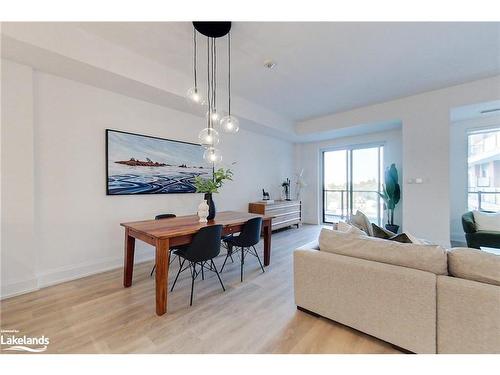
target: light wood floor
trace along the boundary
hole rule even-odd
[[[152,262],[136,265],[132,288],[122,288],[122,268],[50,287],[31,293],[1,301],[1,329],[18,329],[20,335],[47,336],[50,340],[48,353],[399,353],[392,345],[326,319],[312,316],[296,309],[293,297],[292,253],[295,248],[317,237],[320,227],[304,225],[299,229],[284,230],[273,234],[271,266],[262,274],[255,258],[248,256],[245,266],[245,281],[239,282],[239,265],[230,263],[222,275],[227,290],[223,293],[215,274],[196,282],[194,305],[189,307],[190,275],[186,271],[180,278],[173,293],[169,294],[168,313],[161,317],[155,315],[154,279],[149,276]],[[177,268],[176,262],[171,265],[169,283],[173,282]],[[222,255],[215,262],[220,266],[224,259]]]

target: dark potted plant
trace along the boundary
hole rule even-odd
[[[197,193],[204,193],[204,199],[206,200],[209,207],[209,214],[206,220],[213,220],[216,214],[216,208],[213,199],[212,194],[217,193],[219,188],[222,187],[225,181],[228,180],[232,181],[233,172],[229,169],[219,168],[218,170],[214,171],[212,179],[204,179],[199,176],[195,177],[195,181],[194,183]]]
[[[399,229],[399,225],[394,225],[394,211],[397,204],[399,203],[401,194],[400,186],[398,182],[398,173],[394,163],[390,167],[386,169],[384,177],[385,177],[385,184],[383,184],[383,192],[379,193],[380,197],[384,200],[384,209],[387,210],[387,223],[384,227],[392,232],[397,233]]]

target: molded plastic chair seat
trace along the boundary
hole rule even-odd
[[[245,224],[240,234],[236,236],[226,236],[223,240],[225,243],[228,250],[226,257],[220,271],[222,272],[229,256],[230,258],[234,252],[233,247],[239,247],[241,251],[241,266],[240,277],[242,283],[243,279],[243,270],[245,253],[249,253],[257,258],[263,273],[265,271],[257,251],[254,246],[259,243],[261,234],[262,224],[262,217],[258,217],[248,220]]]
[[[211,225],[200,229],[193,237],[191,244],[188,245],[180,249],[176,249],[173,253],[183,259],[171,289],[172,292],[180,274],[182,272],[189,268],[191,271],[191,290],[190,305],[192,305],[193,299],[194,283],[200,272],[204,280],[204,270],[215,272],[224,291],[226,290],[215,265],[212,259],[219,255],[221,245],[222,225]],[[184,264],[187,260],[189,263],[185,269]],[[198,272],[196,268],[199,264],[200,269]]]

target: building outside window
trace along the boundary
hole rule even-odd
[[[469,132],[468,137],[468,210],[500,211],[500,130],[499,128]]]

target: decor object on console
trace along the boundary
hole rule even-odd
[[[208,205],[206,200],[203,200],[198,206],[198,211],[197,213],[199,218],[199,222],[207,222],[207,218],[209,215],[209,205]]]
[[[290,180],[288,177],[282,184],[284,195],[285,200],[287,201],[291,201],[290,196]]]
[[[211,180],[213,168],[203,158],[204,149],[199,144],[177,141],[114,130],[106,129],[106,137],[107,195],[165,194],[170,193],[194,193],[196,189],[194,184],[196,176],[201,181]]]
[[[303,176],[304,173],[304,169],[301,169],[300,173],[297,174],[297,179],[295,184],[296,186],[296,200],[300,200],[301,198],[301,193],[303,188],[307,186],[307,185]]]
[[[275,230],[295,225],[300,226],[302,216],[301,207],[301,201],[297,201],[273,200],[275,201],[259,202],[255,202],[249,203],[249,212],[273,217],[271,230]]]
[[[229,169],[220,168],[213,172],[213,179],[209,180],[200,178],[196,178],[194,183],[196,188],[196,193],[205,193],[204,199],[206,200],[209,207],[209,212],[207,220],[213,220],[216,214],[216,208],[213,200],[212,193],[219,193],[218,189],[221,188],[226,180],[232,181],[233,172]]]
[[[263,188],[262,190],[263,197],[262,199],[263,201],[267,201],[270,200],[270,196],[268,191],[267,193]]]
[[[399,229],[399,226],[394,224],[394,211],[397,204],[399,203],[401,191],[400,190],[400,186],[398,182],[398,173],[394,163],[390,167],[386,169],[385,174],[385,184],[383,184],[383,192],[379,193],[380,197],[384,200],[384,207],[387,211],[388,221],[385,227],[392,232],[397,233]]]
[[[207,127],[201,130],[198,137],[201,143],[206,149],[203,156],[206,161],[214,164],[222,162],[222,156],[220,150],[216,148],[220,141],[219,131],[214,128],[217,126],[225,133],[236,133],[239,129],[239,121],[231,112],[231,42],[230,33],[232,22],[193,22],[193,59],[194,87],[188,90],[188,101],[195,104],[208,106],[206,115],[207,123]],[[227,106],[228,110],[227,114],[220,111],[219,103],[217,101],[217,74],[218,70],[217,63],[217,39],[227,35],[228,45],[228,60],[227,64],[228,68],[228,102]],[[205,100],[201,94],[198,86],[197,53],[197,32],[207,37],[206,47],[207,49],[207,96]]]

